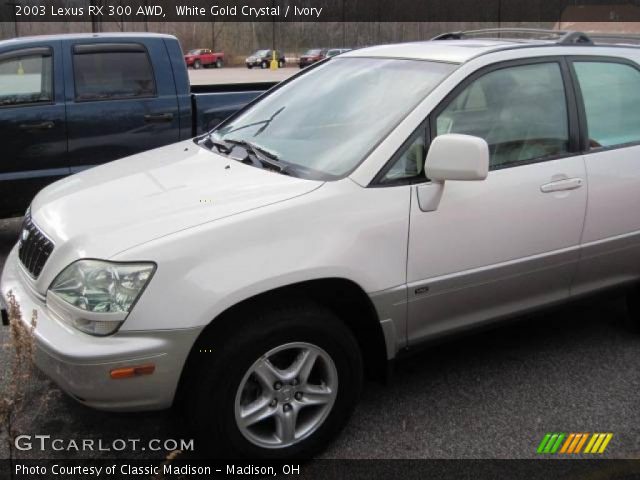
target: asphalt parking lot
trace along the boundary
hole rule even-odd
[[[368,383],[354,416],[342,434],[322,456],[330,458],[535,458],[537,445],[546,432],[612,432],[614,436],[604,455],[610,458],[638,458],[640,454],[640,337],[629,334],[622,324],[627,313],[622,296],[595,298],[548,312],[541,313],[500,327],[434,346],[397,364],[391,384]],[[181,438],[170,412],[135,414],[118,414],[93,411],[68,398],[41,375],[29,385],[28,403],[16,426],[20,433],[52,435],[63,439],[153,438]],[[20,219],[0,220],[0,267],[19,234]],[[90,452],[81,455],[88,457],[148,456],[162,458],[160,454],[139,453]],[[21,458],[64,457],[65,452],[17,452]],[[1,441],[0,458],[7,458],[6,444]],[[40,400],[48,391],[49,399],[44,405]],[[7,340],[5,327],[0,334],[0,340]],[[0,365],[6,365],[6,358],[0,358]]]
[[[292,66],[275,70],[255,68],[251,69],[244,67],[225,67],[221,69],[203,69],[195,70],[190,68],[188,71],[191,83],[194,85],[213,84],[267,82],[277,82],[282,81],[297,73],[301,69]]]

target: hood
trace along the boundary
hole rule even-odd
[[[39,193],[32,203],[31,212],[34,222],[59,246],[64,244],[65,256],[108,258],[133,246],[185,229],[302,195],[319,187],[323,182],[300,179],[246,165],[211,152],[190,140],[146,152],[82,172],[52,184]]]

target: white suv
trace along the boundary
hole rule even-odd
[[[203,137],[148,152],[98,167],[51,185],[38,194],[26,216],[21,238],[6,262],[1,284],[4,298],[12,291],[25,312],[39,311],[37,365],[70,394],[85,405],[108,410],[160,409],[183,401],[197,431],[214,441],[217,455],[264,457],[310,456],[345,424],[358,398],[364,374],[383,375],[388,361],[424,341],[613,286],[634,284],[640,275],[640,49],[631,46],[594,44],[585,34],[544,33],[530,41],[456,34],[437,41],[375,47],[349,52],[310,68],[277,87]],[[638,317],[638,296],[630,296],[630,305]]]

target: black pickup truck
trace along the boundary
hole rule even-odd
[[[99,164],[188,138],[210,129],[272,86],[272,83],[223,85],[190,86],[182,50],[177,39],[169,34],[90,34],[43,36],[0,41],[0,218],[23,212],[39,189],[60,178]]]

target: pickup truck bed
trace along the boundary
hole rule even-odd
[[[0,141],[3,153],[0,165],[0,217],[23,213],[37,191],[58,179],[96,165],[192,137],[209,129],[271,87],[275,83],[199,86],[190,87],[182,50],[177,39],[171,35],[123,33],[105,34],[76,34],[18,38],[0,42]]]
[[[193,128],[192,137],[210,130],[226,118],[237,111],[265,91],[275,86],[276,82],[263,82],[259,83],[222,84],[212,85],[191,85],[191,92],[193,120],[192,122]]]

